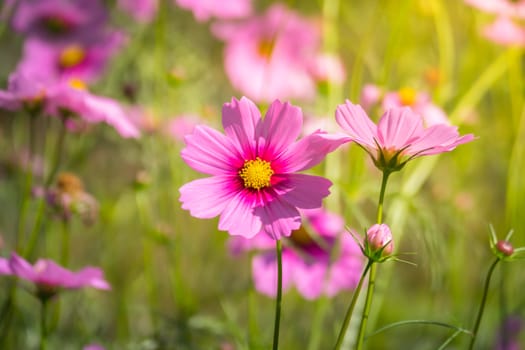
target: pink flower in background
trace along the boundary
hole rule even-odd
[[[91,345],[87,345],[82,349],[85,350],[104,350],[106,349],[102,346],[97,344],[89,344]]]
[[[44,104],[46,97],[46,90],[48,86],[45,82],[38,79],[30,79],[27,75],[22,72],[14,72],[9,77],[7,90],[0,90],[0,108],[3,109],[14,111],[24,108],[31,110],[40,109]]]
[[[353,141],[357,143],[369,153],[377,167],[382,170],[394,171],[399,170],[410,160],[420,156],[437,154],[453,150],[456,146],[473,140],[475,136],[471,134],[460,136],[456,127],[444,124],[437,124],[427,128],[423,126],[422,118],[407,107],[389,109],[381,117],[377,125],[372,122],[363,109],[347,100],[345,104],[338,105],[336,112],[336,119],[338,123],[347,133]]]
[[[410,107],[414,112],[422,117],[424,125],[428,127],[438,124],[445,124],[449,125],[450,123],[444,111],[436,105],[432,103],[430,96],[426,93],[417,91],[411,88],[403,88],[394,92],[388,92],[384,94],[382,104],[383,111],[386,111],[392,108],[397,108],[405,106]]]
[[[120,9],[130,14],[133,18],[139,22],[144,23],[148,23],[152,21],[156,14],[158,9],[158,0],[118,0],[118,5]]]
[[[303,118],[300,108],[276,100],[270,106],[264,119],[254,103],[244,97],[240,101],[234,98],[223,106],[222,121],[226,136],[206,126],[196,126],[192,135],[185,136],[186,146],[181,153],[182,157],[190,167],[198,171],[213,176],[190,182],[180,188],[182,208],[190,211],[191,215],[200,218],[212,218],[220,215],[219,228],[232,234],[250,238],[263,231],[275,240],[290,235],[292,231],[299,228],[301,224],[299,209],[311,209],[320,207],[323,198],[329,194],[330,181],[321,177],[296,173],[312,167],[322,161],[326,155],[348,140],[341,137],[333,137],[323,132],[316,132],[296,141],[301,131]]]
[[[85,39],[97,34],[96,32],[106,24],[107,18],[107,11],[99,0],[20,0],[13,15],[12,25],[15,30],[30,36],[37,36],[46,40],[53,39],[69,39],[81,37]]]
[[[47,42],[37,39],[30,39],[25,42],[22,57],[18,65],[17,70],[23,72],[27,75],[33,77],[40,77],[47,80],[68,80],[73,78],[82,80],[88,82],[92,82],[100,78],[110,58],[123,46],[125,39],[122,33],[114,31],[107,31],[104,36],[100,35],[97,41],[91,41],[87,42],[77,41],[54,43]]]
[[[358,245],[344,229],[344,220],[339,216],[321,209],[301,211],[306,225],[292,232],[291,236],[285,240],[282,254],[283,266],[283,291],[294,286],[305,299],[315,299],[323,295],[331,297],[343,290],[351,290],[357,285],[363,265],[362,254]],[[255,250],[261,252],[253,257],[252,264],[252,274],[256,291],[275,298],[276,293],[276,279],[277,263],[275,253],[274,241],[266,235],[258,235],[251,239],[247,239],[243,237],[232,237],[229,243],[234,253]],[[312,228],[310,233],[304,227]]]
[[[184,141],[185,136],[192,133],[197,125],[201,122],[201,118],[195,115],[182,115],[177,117],[170,120],[166,128],[169,135],[175,140],[179,142]]]
[[[360,101],[361,106],[368,111],[375,105],[381,101],[383,94],[382,90],[379,86],[372,84],[365,84],[361,92]]]
[[[37,293],[44,293],[47,297],[55,295],[61,289],[77,289],[85,287],[90,287],[98,289],[107,290],[111,289],[110,284],[103,278],[103,271],[99,268],[91,267],[87,267],[77,272],[73,272],[58,265],[53,260],[43,259],[39,259],[33,266],[28,262],[13,252],[9,259],[0,258],[0,273],[7,275],[12,275],[17,277],[34,283],[37,289]],[[8,269],[5,268],[7,263]]]
[[[507,17],[498,17],[493,23],[483,28],[483,35],[488,39],[498,44],[506,46],[517,46],[521,47],[525,46],[525,28],[514,22],[511,18]]]
[[[191,10],[196,20],[201,21],[205,21],[213,17],[221,19],[229,19],[245,17],[251,15],[252,9],[251,0],[223,0],[219,1],[213,0],[175,0],[176,5],[187,10]]]
[[[224,57],[225,70],[233,86],[247,96],[257,101],[270,102],[277,98],[288,99],[309,99],[314,97],[316,92],[316,82],[311,73],[311,68],[320,46],[320,36],[319,29],[314,23],[302,18],[296,13],[280,5],[272,5],[263,16],[251,18],[239,23],[227,23],[215,24],[212,28],[215,35],[226,42]]]
[[[310,68],[310,72],[314,79],[321,83],[326,82],[334,84],[339,85],[343,84],[346,78],[346,72],[341,59],[337,56],[333,54],[323,53],[325,54],[319,54],[311,63]]]
[[[492,13],[504,16],[525,18],[525,0],[465,0],[466,3],[476,8],[485,12]]]
[[[65,117],[70,126],[74,128],[76,120],[72,117],[76,115],[80,117],[82,121],[89,123],[97,123],[104,122],[112,126],[123,137],[130,137],[135,138],[140,136],[140,132],[135,125],[131,122],[123,109],[118,102],[109,98],[91,94],[86,90],[81,81],[71,80],[73,81],[59,83],[51,87],[47,92],[47,97],[46,110],[48,114],[58,117]]]

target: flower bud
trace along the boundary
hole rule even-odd
[[[393,240],[392,236],[391,231],[388,225],[384,224],[375,224],[367,230],[367,239],[366,237],[368,249],[374,256],[376,253],[380,253],[379,257],[383,257],[391,255],[393,251]]]
[[[505,240],[501,240],[496,243],[496,249],[505,256],[510,256],[514,253],[514,249],[510,242],[509,242]]]

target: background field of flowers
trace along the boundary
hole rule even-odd
[[[306,118],[305,128],[337,131],[334,109],[346,99],[369,106],[370,115],[377,121],[390,91],[403,101],[429,109],[478,139],[450,153],[412,161],[400,173],[392,174],[384,208],[396,242],[395,251],[416,266],[391,261],[380,271],[369,331],[403,320],[434,320],[469,329],[482,293],[483,278],[493,258],[489,245],[489,223],[501,237],[514,228],[513,246],[525,246],[525,180],[525,111],[524,56],[525,34],[520,11],[494,13],[461,1],[444,0],[374,1],[223,1],[123,1],[100,1],[108,28],[118,39],[94,80],[84,79],[92,94],[116,101],[129,126],[123,133],[122,124],[96,116],[66,132],[56,174],[67,172],[81,178],[86,201],[68,221],[46,207],[30,262],[40,258],[63,260],[75,271],[87,265],[101,266],[112,291],[87,290],[63,293],[51,316],[50,349],[78,349],[96,343],[110,349],[269,349],[274,312],[273,299],[253,289],[250,254],[232,254],[228,234],[217,229],[217,220],[200,220],[181,209],[179,187],[201,176],[187,166],[180,157],[184,137],[197,122],[221,129],[221,107],[233,97],[249,96],[264,112],[275,97],[301,107]],[[60,117],[40,118],[32,132],[29,114],[5,107],[0,110],[0,256],[7,257],[18,248],[25,248],[40,215],[42,188],[53,169],[56,147],[62,128]],[[334,183],[324,207],[344,217],[345,225],[361,232],[373,224],[381,177],[363,150],[352,144],[332,153],[309,173],[325,176]],[[281,333],[281,349],[325,349],[333,346],[352,291],[308,300],[293,288],[284,294]],[[506,337],[523,346],[525,337],[520,331],[525,309],[523,265],[519,262],[499,264],[478,339],[479,349],[496,348],[506,324]],[[0,90],[7,91],[9,77],[24,60],[35,62],[38,73],[46,69],[44,50],[27,48],[28,34],[14,28],[11,21],[26,0],[2,0],[0,18]],[[367,338],[368,349],[436,349],[454,332],[449,329],[420,324],[393,328]],[[17,290],[16,310],[8,329],[0,328],[4,349],[35,349],[39,340],[38,304],[25,290]],[[260,22],[273,13],[278,23],[280,10],[288,23],[291,37],[278,44],[257,37],[272,25]],[[0,303],[7,301],[11,279],[0,279]],[[277,58],[275,77],[268,77],[269,67],[258,71],[262,62]],[[34,173],[31,192],[26,188],[29,158]],[[468,339],[458,335],[448,348],[462,348]],[[282,48],[282,57],[271,57]]]

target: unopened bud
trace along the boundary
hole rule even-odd
[[[380,258],[391,255],[393,251],[393,240],[391,231],[388,225],[384,224],[376,224],[368,229],[367,234],[367,240],[369,249],[371,253],[381,252]]]
[[[514,253],[514,249],[510,242],[509,242],[505,240],[501,240],[496,243],[496,249],[500,252],[505,256],[510,256]]]

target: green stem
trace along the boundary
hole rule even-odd
[[[49,172],[45,182],[45,188],[47,189],[52,183],[60,165],[62,159],[65,139],[66,131],[67,133],[66,126],[66,117],[63,117],[60,130],[57,139],[53,161],[51,170]]]
[[[364,281],[367,274],[372,264],[372,260],[369,260],[364,270],[363,271],[358,284],[354,293],[350,304],[345,316],[336,344],[334,348],[336,350],[340,349],[343,343],[344,338],[347,332],[348,327],[357,301]]]
[[[278,348],[279,337],[280,317],[281,310],[282,290],[282,243],[280,239],[277,239],[276,242],[277,269],[277,293],[275,309],[275,320],[274,324],[273,345],[273,350],[277,350]]]
[[[312,350],[319,349],[321,341],[324,335],[323,324],[330,301],[331,302],[329,298],[325,296],[321,296],[316,302],[315,312],[311,324],[311,331],[308,343],[307,350]]]
[[[365,305],[362,316],[359,330],[357,344],[355,349],[361,349],[363,345],[367,323],[371,306],[373,294],[375,286],[375,281],[377,269],[377,265],[371,260],[369,260],[368,265],[370,265],[370,273],[366,297],[365,301]],[[383,219],[383,206],[386,190],[388,179],[391,173],[387,170],[383,170],[381,186],[378,203],[377,216],[377,224],[381,224]]]
[[[63,267],[67,266],[69,258],[70,235],[70,226],[69,221],[66,219],[62,221],[62,228],[61,232],[62,236],[61,242],[60,263]]]
[[[385,170],[383,173],[381,186],[379,198],[378,202],[377,217],[377,223],[380,224],[382,223],[383,215],[383,206],[384,198],[386,190],[387,183],[390,173],[390,172]]]
[[[373,262],[369,262],[370,266],[370,275],[368,285],[366,298],[360,326],[358,336],[357,344],[355,349],[362,349],[366,328],[368,318],[371,306],[372,298],[375,285],[375,279],[377,268],[377,264]]]
[[[41,301],[41,308],[40,329],[40,336],[41,334],[40,341],[39,350],[45,350],[47,345],[47,335],[48,337],[47,330],[46,320],[47,302],[49,302],[45,299],[40,299]]]
[[[484,310],[488,293],[491,277],[496,266],[501,259],[497,258],[492,264],[489,269],[486,277],[485,282],[483,293],[478,312],[474,326],[472,330],[473,337],[472,338],[468,349],[471,350],[473,349],[482,317]]]

